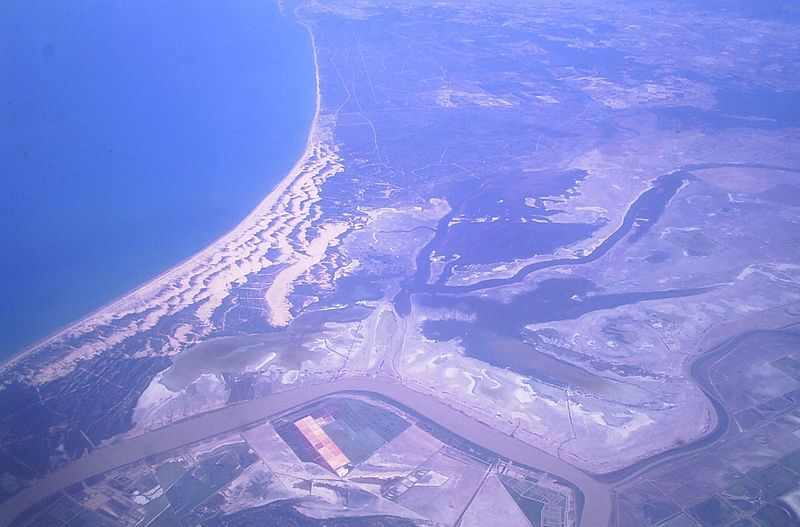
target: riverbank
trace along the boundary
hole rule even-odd
[[[610,490],[605,484],[596,481],[582,471],[555,457],[453,408],[433,395],[421,393],[386,378],[350,378],[289,390],[203,414],[179,422],[96,450],[46,477],[0,505],[0,527],[10,524],[13,519],[29,507],[51,494],[90,477],[181,446],[243,427],[304,406],[321,398],[336,394],[352,392],[372,394],[411,409],[422,417],[479,446],[514,462],[548,472],[577,486],[584,495],[580,527],[605,527],[611,515],[612,504]]]

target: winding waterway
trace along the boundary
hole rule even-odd
[[[750,329],[731,337],[698,356],[690,365],[691,378],[703,392],[709,401],[715,413],[715,426],[711,431],[702,437],[688,444],[670,449],[637,462],[620,470],[593,476],[596,480],[608,483],[618,484],[631,479],[657,467],[700,450],[711,447],[726,436],[729,430],[732,417],[724,404],[711,379],[711,368],[723,358],[736,351],[741,343],[751,338],[766,335],[780,335],[790,328],[796,328],[800,322],[795,322],[773,329]]]
[[[612,489],[617,484],[698,449],[710,447],[726,434],[731,417],[716,396],[709,379],[709,366],[726,353],[741,340],[766,329],[777,331],[795,324],[800,313],[786,310],[786,319],[767,328],[757,321],[749,323],[754,329],[743,326],[741,332],[701,353],[691,366],[692,377],[708,397],[717,415],[714,431],[694,442],[645,459],[619,471],[600,475],[589,474],[545,452],[506,434],[447,404],[434,395],[416,391],[391,378],[348,378],[274,394],[199,415],[153,431],[100,448],[41,479],[0,505],[0,527],[9,526],[15,517],[41,500],[80,481],[139,460],[255,423],[308,404],[322,397],[351,392],[372,394],[397,403],[434,422],[451,432],[479,446],[511,461],[549,472],[574,484],[583,495],[581,527],[606,527],[613,511]]]
[[[658,454],[612,473],[592,475],[522,441],[508,435],[447,404],[434,395],[418,392],[391,378],[349,378],[274,394],[195,416],[162,428],[100,448],[46,476],[0,505],[0,527],[10,525],[16,516],[46,497],[84,479],[137,461],[151,455],[164,452],[263,420],[330,395],[349,392],[370,393],[398,403],[482,448],[515,462],[549,472],[576,485],[584,497],[580,521],[583,527],[606,526],[612,515],[612,490],[615,485],[696,450],[709,447],[724,437],[729,427],[730,417],[715,392],[709,378],[709,366],[741,340],[758,331],[786,328],[762,326],[741,323],[735,335],[699,354],[690,369],[691,376],[708,398],[716,414],[716,425],[710,433],[692,443]],[[395,299],[395,306],[401,315],[409,311],[412,293],[449,294],[474,291],[517,282],[535,271],[557,266],[582,265],[599,259],[635,229],[646,228],[657,221],[670,200],[695,170],[730,167],[765,168],[800,172],[766,165],[706,164],[688,166],[657,179],[653,187],[641,195],[629,208],[620,227],[589,254],[578,258],[564,258],[535,263],[525,267],[511,278],[487,280],[467,286],[447,286],[443,284],[429,284],[430,256],[441,236],[440,231],[419,255],[417,272]],[[786,315],[796,323],[797,313],[788,311]],[[691,290],[679,294],[695,294],[700,291]]]
[[[551,268],[583,265],[599,260],[630,233],[633,242],[659,220],[670,201],[685,183],[692,180],[694,171],[725,168],[751,168],[800,173],[800,170],[785,167],[763,164],[719,163],[708,163],[687,165],[655,179],[652,186],[644,192],[629,206],[619,227],[588,254],[577,257],[552,259],[529,264],[510,277],[489,279],[467,285],[446,285],[441,278],[435,284],[430,283],[431,255],[441,243],[446,234],[447,228],[455,213],[448,214],[437,225],[436,234],[417,256],[415,276],[405,283],[403,288],[394,299],[395,307],[400,314],[404,316],[410,311],[411,295],[423,292],[433,294],[453,294],[466,293],[518,283],[532,273]]]
[[[611,512],[611,495],[607,486],[578,469],[553,456],[457,410],[434,396],[413,390],[390,378],[349,378],[273,394],[199,415],[156,430],[97,449],[40,480],[0,505],[0,527],[9,526],[15,517],[42,499],[85,479],[157,454],[252,424],[305,405],[325,396],[350,392],[369,393],[397,403],[480,447],[493,452],[514,462],[551,473],[577,486],[583,496],[582,527],[605,527]]]

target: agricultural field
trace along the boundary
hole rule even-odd
[[[578,495],[575,488],[544,472],[512,464],[421,417],[383,401],[355,395],[329,397],[263,422],[161,454],[80,482],[37,507],[37,513],[20,517],[14,527],[116,527],[127,525],[162,527],[338,526],[396,527],[464,525],[476,527],[496,515],[495,504],[504,502],[503,515],[509,527],[572,527],[576,526]],[[327,439],[349,460],[344,471],[335,471],[296,425],[311,418],[326,435]]]

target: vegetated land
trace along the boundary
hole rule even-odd
[[[759,9],[715,2],[545,2],[301,2],[283,5],[287,18],[306,24],[314,44],[319,86],[318,112],[306,153],[281,187],[229,236],[160,279],[60,334],[4,370],[0,395],[1,494],[8,503],[89,452],[101,457],[101,443],[129,438],[231,405],[314,390],[322,383],[398,386],[463,415],[543,456],[532,467],[559,475],[542,460],[556,459],[594,507],[592,485],[617,486],[613,520],[617,525],[711,525],[728,522],[773,526],[796,521],[797,487],[793,467],[798,350],[769,339],[792,339],[800,299],[797,224],[800,219],[798,125],[797,18],[791,5]],[[455,519],[444,510],[408,509],[373,489],[368,493],[403,508],[387,515],[412,521],[477,522],[471,514]],[[760,456],[758,462],[711,468],[708,451],[733,460],[736,447]],[[329,519],[351,512],[328,487]],[[739,349],[744,341],[753,345],[705,364],[702,353]],[[510,487],[490,470],[481,481],[492,490]],[[770,344],[753,344],[746,332],[766,330]],[[683,463],[704,467],[688,478]]]

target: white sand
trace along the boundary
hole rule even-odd
[[[312,267],[320,262],[331,245],[342,234],[348,230],[348,225],[344,223],[324,224],[320,229],[320,235],[307,245],[307,253],[299,254],[291,265],[282,270],[276,277],[266,293],[265,299],[270,312],[269,322],[275,326],[285,326],[291,321],[290,304],[287,297],[292,291],[294,282]]]
[[[31,380],[38,383],[49,381],[69,373],[77,363],[109,349],[136,334],[152,328],[163,318],[188,307],[193,309],[197,321],[191,329],[180,327],[165,346],[151,351],[157,354],[173,354],[178,352],[188,339],[209,332],[210,318],[235,286],[243,284],[248,276],[270,265],[287,263],[290,270],[281,276],[279,284],[269,296],[276,323],[286,322],[288,309],[286,297],[291,291],[293,281],[312,265],[320,260],[331,241],[347,228],[343,225],[324,226],[318,239],[308,243],[305,233],[320,216],[319,200],[320,187],[327,178],[343,170],[331,141],[329,126],[321,125],[319,76],[314,38],[309,29],[314,55],[316,75],[316,109],[304,153],[290,172],[240,224],[205,249],[135,290],[33,346],[3,365],[4,369],[12,366],[25,357],[51,345],[64,344],[65,354],[35,374]],[[101,340],[70,348],[70,341],[103,326],[110,332]],[[146,313],[124,328],[109,330],[108,324],[125,316]],[[281,254],[274,262],[264,256],[270,248],[278,248]],[[294,240],[287,237],[293,230],[300,233]]]

